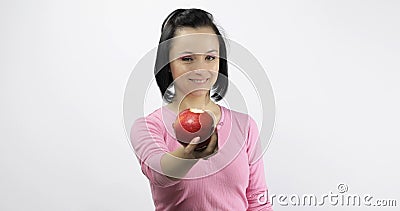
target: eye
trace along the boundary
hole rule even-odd
[[[211,55],[207,55],[205,59],[209,61],[211,61],[215,59],[216,57]]]
[[[190,56],[184,56],[180,58],[181,61],[188,62],[193,61],[193,58]]]

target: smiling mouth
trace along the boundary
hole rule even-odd
[[[188,79],[191,81],[197,84],[202,84],[206,83],[209,79],[208,78],[206,79]]]

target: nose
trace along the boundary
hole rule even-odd
[[[196,55],[197,58],[196,59],[192,67],[196,74],[200,74],[205,73],[212,70],[213,68],[213,64],[212,64],[208,61],[205,59],[207,55]]]
[[[193,70],[193,73],[197,75],[203,75],[207,73],[208,71],[205,69],[197,68]]]

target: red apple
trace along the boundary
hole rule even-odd
[[[190,108],[192,109],[186,109],[180,112],[173,126],[174,126],[175,134],[178,141],[185,147],[189,144],[192,139],[196,137],[200,137],[199,143],[194,150],[199,151],[204,150],[208,145],[210,141],[211,136],[214,131],[214,120],[213,115],[211,112],[200,109]]]

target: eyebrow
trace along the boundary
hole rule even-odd
[[[187,51],[183,51],[185,52],[181,52],[180,55],[187,54],[193,54],[193,52]],[[207,53],[218,52],[218,50],[213,49],[206,52]]]

